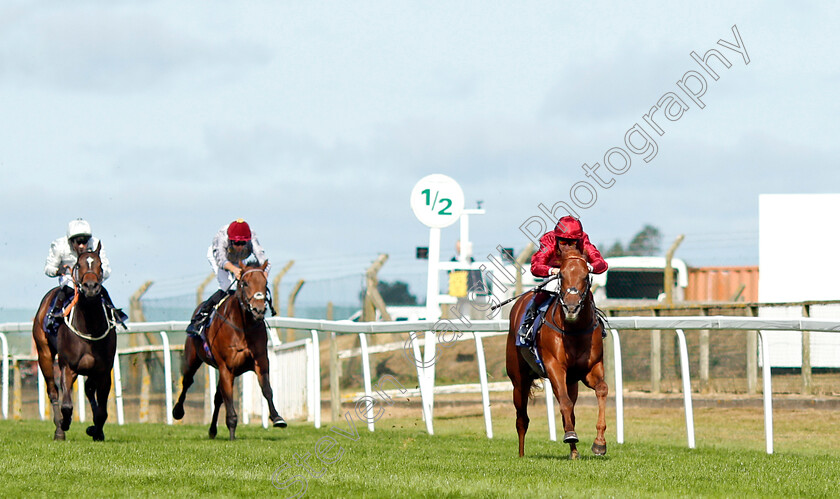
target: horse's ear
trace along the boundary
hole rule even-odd
[[[262,264],[261,268],[264,272],[269,264],[268,260],[267,260]]]
[[[243,260],[241,260],[240,259],[239,264],[240,269],[245,270],[246,268],[246,267]]]
[[[101,249],[101,242],[100,240],[97,244],[97,246],[95,251],[98,255],[100,253]]]

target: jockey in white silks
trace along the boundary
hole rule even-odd
[[[266,255],[255,234],[251,230],[249,225],[242,219],[238,219],[218,229],[208,250],[207,257],[219,284],[219,289],[204,302],[200,306],[186,330],[189,333],[198,335],[206,324],[211,312],[221,301],[226,295],[233,294],[236,286],[236,282],[241,276],[240,262],[253,263],[261,265],[267,261]],[[270,264],[265,269],[266,274],[270,269]]]
[[[69,222],[65,237],[61,237],[52,241],[45,265],[45,274],[50,277],[58,277],[59,287],[54,304],[49,314],[49,321],[61,317],[63,305],[75,291],[75,285],[72,275],[72,270],[76,263],[80,254],[87,251],[94,251],[100,241],[92,235],[90,224],[86,221],[80,218]],[[103,248],[101,249],[99,255],[101,261],[103,282],[109,277],[111,270],[109,260]],[[115,308],[107,291],[103,286],[102,291],[105,304],[117,312],[117,318],[121,323],[129,318],[120,310]]]

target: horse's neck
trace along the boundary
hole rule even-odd
[[[90,298],[81,297],[75,307],[77,310],[77,319],[80,323],[79,325],[91,332],[92,329],[97,329],[106,327],[108,322],[103,304],[101,295]]]
[[[226,310],[224,311],[228,319],[233,324],[242,329],[238,332],[244,333],[252,326],[254,322],[245,308],[239,296],[237,291],[226,300]]]

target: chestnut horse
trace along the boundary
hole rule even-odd
[[[590,287],[589,270],[585,257],[573,246],[561,247],[562,257],[556,297],[545,313],[546,320],[539,329],[536,339],[538,350],[543,362],[544,368],[560,407],[565,432],[563,442],[570,444],[570,459],[578,458],[574,408],[578,395],[578,382],[582,381],[587,387],[595,390],[598,403],[597,435],[592,446],[593,454],[606,455],[606,442],[604,434],[606,428],[605,411],[608,388],[604,378],[602,324],[596,310]],[[513,385],[513,399],[517,415],[516,424],[519,440],[519,457],[524,456],[524,441],[529,423],[527,404],[535,379],[540,377],[524,358],[515,342],[521,319],[533,294],[533,290],[519,298],[512,308],[510,316],[510,326],[506,349],[506,368]]]
[[[217,435],[217,419],[223,401],[226,409],[226,423],[229,430],[230,440],[234,440],[238,419],[233,400],[233,388],[234,378],[248,371],[254,371],[269,407],[269,415],[274,427],[285,428],[286,423],[276,410],[273,400],[273,394],[269,379],[269,362],[267,352],[267,332],[264,320],[268,297],[266,268],[269,262],[257,267],[246,267],[240,262],[241,275],[235,294],[224,299],[212,313],[212,321],[204,328],[209,356],[202,338],[190,334],[185,342],[182,386],[182,390],[173,411],[173,418],[180,420],[184,415],[184,402],[187,391],[194,381],[194,375],[203,362],[219,369],[219,386],[215,394],[214,409],[209,435],[212,440]]]
[[[41,302],[33,324],[33,337],[37,348],[39,366],[46,382],[56,428],[54,440],[64,440],[71,423],[73,410],[72,388],[78,375],[86,375],[85,392],[91,406],[94,424],[86,429],[86,433],[96,441],[104,441],[103,427],[107,418],[107,401],[111,386],[111,372],[115,359],[117,341],[116,320],[104,304],[102,294],[102,266],[99,253],[101,249],[101,242],[94,251],[87,251],[80,254],[71,274],[75,285],[75,295],[73,303],[64,311],[64,320],[60,323],[56,336],[49,335],[44,329],[45,317],[50,311],[50,305],[59,288],[54,288],[45,295]]]

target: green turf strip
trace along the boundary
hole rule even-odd
[[[223,426],[216,441],[208,440],[205,426],[143,424],[106,425],[106,443],[94,443],[84,433],[84,424],[74,423],[65,442],[51,442],[53,426],[48,422],[0,421],[0,457],[4,471],[0,475],[0,494],[4,497],[41,497],[52,496],[95,497],[155,496],[176,497],[288,497],[305,484],[308,497],[834,497],[840,492],[840,454],[837,450],[837,420],[829,419],[814,425],[814,441],[798,450],[792,441],[770,456],[763,451],[760,412],[745,419],[719,411],[698,415],[698,449],[686,448],[683,416],[676,410],[664,416],[652,410],[628,416],[625,445],[615,444],[612,429],[608,429],[608,455],[603,458],[593,456],[589,448],[594,436],[593,415],[584,410],[578,417],[581,459],[569,462],[567,445],[548,441],[545,420],[535,414],[523,459],[516,457],[517,442],[512,418],[497,418],[493,441],[484,437],[482,417],[436,418],[436,436],[426,435],[423,423],[413,418],[380,420],[374,433],[355,420],[357,434],[349,438],[330,431],[331,422],[320,429],[299,422],[284,430],[239,426],[237,442],[226,441]],[[336,461],[326,466],[315,458],[319,441],[331,436],[341,447],[321,448],[323,455]],[[314,477],[293,462],[307,453]],[[288,464],[293,465],[275,475],[275,483],[292,485],[282,492],[272,485],[272,473]],[[740,438],[738,424],[747,438]],[[338,427],[348,431],[346,421]]]

